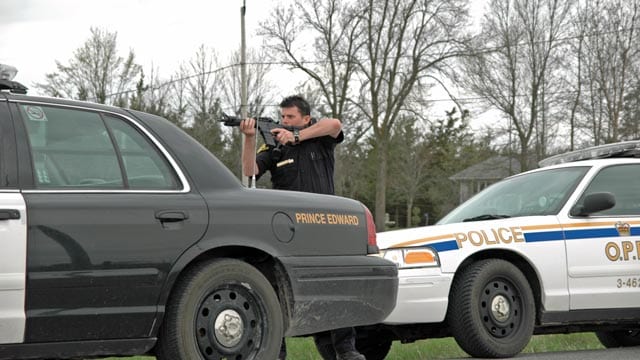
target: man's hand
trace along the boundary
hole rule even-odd
[[[256,120],[252,118],[248,118],[243,120],[240,122],[240,129],[244,134],[245,136],[250,137],[254,137],[256,134]]]
[[[294,135],[291,131],[281,128],[276,128],[271,130],[271,132],[273,135],[275,140],[281,144],[283,145],[292,144],[295,142]]]

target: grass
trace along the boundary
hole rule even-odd
[[[453,338],[423,340],[408,344],[403,344],[395,341],[386,359],[392,360],[415,360],[444,359],[468,357],[458,346]],[[575,334],[538,335],[533,337],[522,353],[534,353],[560,351],[587,350],[604,348],[593,333],[577,333]],[[298,360],[323,360],[319,355],[311,338],[287,338],[288,358]],[[128,360],[154,360],[154,357],[137,356],[126,358]],[[114,360],[124,358],[108,358]]]

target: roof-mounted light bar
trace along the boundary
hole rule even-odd
[[[13,81],[18,71],[15,67],[8,65],[0,64],[0,91],[5,91],[7,90],[13,93],[26,94],[28,89],[23,85],[17,82]]]
[[[13,80],[15,77],[18,71],[15,67],[9,65],[1,64],[0,65],[0,80]]]
[[[539,166],[542,167],[576,161],[585,160],[605,158],[620,157],[640,156],[640,140],[634,140],[623,142],[615,143],[592,147],[580,150],[573,151],[553,156],[539,161]]]

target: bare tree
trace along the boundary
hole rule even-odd
[[[251,49],[247,55],[247,76],[248,114],[252,116],[259,116],[263,114],[266,105],[273,103],[273,84],[268,80],[267,76],[271,68],[270,63],[262,61],[268,56],[263,52],[259,52]],[[230,64],[223,75],[221,87],[221,100],[226,111],[240,116],[241,83],[240,60],[240,56],[239,52],[235,52],[230,58]]]
[[[92,101],[104,104],[117,104],[121,105],[126,102],[128,91],[134,88],[136,80],[141,70],[140,65],[136,64],[134,52],[130,50],[126,58],[121,57],[117,55],[117,34],[96,28],[90,28],[91,36],[81,47],[74,51],[74,55],[67,66],[56,60],[57,72],[46,74],[46,82],[35,86],[46,94],[50,96]]]
[[[254,117],[263,116],[267,105],[273,103],[273,86],[267,78],[271,65],[263,61],[265,54],[254,50],[250,50],[247,55],[247,78],[248,114]],[[241,116],[241,88],[242,84],[240,67],[241,57],[239,52],[235,52],[230,58],[229,63],[223,74],[221,89],[221,104],[224,111],[228,113],[232,113],[237,116]],[[239,178],[241,178],[242,170],[241,158],[242,146],[242,134],[237,128],[235,129],[226,129],[225,145],[228,155],[223,161],[230,167]]]
[[[551,104],[555,103],[561,79],[559,72],[564,41],[569,29],[567,25],[571,8],[575,5],[575,1],[553,0],[491,0],[482,24],[482,30],[475,43],[475,48],[481,50],[472,56],[466,57],[463,62],[464,74],[459,80],[466,88],[482,97],[505,115],[515,130],[519,144],[519,154],[522,170],[528,169],[530,162],[530,147],[535,139],[536,154],[539,158],[547,152],[549,129],[557,124],[548,123],[555,118]]]
[[[587,31],[586,21],[583,17],[585,12],[580,11],[580,4],[577,8],[576,15],[572,17],[573,21],[573,28],[575,32],[575,41],[571,43],[569,55],[566,60],[564,66],[567,70],[567,76],[566,80],[567,88],[572,90],[567,95],[567,102],[570,110],[568,118],[569,126],[569,147],[567,150],[575,150],[576,146],[576,139],[579,129],[577,122],[578,113],[582,102],[584,83],[583,85],[584,67],[583,48]]]
[[[640,23],[640,0],[620,0],[608,1],[596,0],[594,1],[585,1],[580,13],[581,26],[585,27],[587,35],[581,52],[578,56],[584,57],[587,61],[584,77],[580,80],[587,85],[590,93],[583,103],[590,136],[595,144],[613,142],[622,140],[623,136],[621,129],[625,120],[625,98],[636,89],[630,87],[634,83],[638,68],[638,56],[640,52],[638,27]]]
[[[386,195],[388,171],[388,158],[391,130],[402,112],[408,110],[407,100],[416,91],[421,90],[429,78],[436,76],[445,65],[447,60],[460,55],[460,49],[466,38],[462,30],[465,23],[467,14],[464,1],[440,0],[425,1],[411,0],[360,0],[359,5],[363,28],[363,38],[364,44],[356,59],[359,81],[359,97],[356,104],[371,125],[373,141],[377,156],[375,203],[375,219],[379,230],[383,229],[386,209]]]
[[[427,188],[427,181],[432,160],[429,150],[425,131],[418,126],[416,118],[402,117],[396,125],[392,135],[391,142],[393,146],[390,155],[392,159],[390,169],[394,175],[391,179],[390,183],[399,194],[397,195],[405,201],[406,211],[406,227],[412,227],[412,216],[416,197]]]
[[[165,84],[170,88],[171,99],[170,103],[175,117],[168,119],[182,128],[187,128],[189,125],[189,121],[186,116],[188,110],[187,97],[187,82],[183,79],[187,79],[191,76],[185,66],[181,66],[174,74],[171,79],[171,80]]]
[[[180,125],[179,119],[182,114],[178,109],[174,109],[172,105],[173,101],[173,96],[172,87],[173,79],[166,80],[166,82],[160,79],[157,68],[152,67],[148,81],[145,81],[144,71],[141,72],[134,94],[129,97],[128,106],[132,109],[138,110],[158,115],[164,117],[177,124]]]
[[[217,120],[220,114],[220,88],[222,81],[222,75],[215,51],[208,49],[202,44],[194,57],[189,61],[187,65],[183,65],[182,73],[190,73],[191,75],[184,78],[186,82],[185,94],[187,114],[190,118],[189,129],[193,137],[214,153],[221,154],[223,149],[222,136],[219,122]]]
[[[621,131],[623,139],[640,139],[640,87],[639,89],[640,81],[640,69],[634,70],[634,77],[630,92],[625,97],[625,106],[624,110],[625,116],[624,115]],[[639,64],[635,63],[636,68]]]
[[[276,54],[274,60],[282,62],[305,73],[320,91],[329,110],[328,116],[344,120],[345,110],[348,104],[349,92],[355,69],[355,55],[362,44],[359,39],[361,18],[355,15],[355,8],[348,1],[336,0],[297,0],[291,7],[278,6],[269,20],[261,24],[260,34],[264,36],[271,54]],[[308,61],[311,55],[315,61]]]

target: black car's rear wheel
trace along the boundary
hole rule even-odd
[[[156,354],[159,360],[229,359],[273,359],[277,358],[283,334],[283,322],[281,309],[275,291],[265,276],[252,266],[242,261],[231,259],[204,262],[189,270],[176,286],[168,304],[165,319],[161,328],[159,343],[156,348]]]
[[[494,358],[515,356],[528,344],[533,333],[535,317],[535,305],[531,288],[526,278],[518,268],[509,262],[498,259],[487,259],[472,264],[463,270],[455,279],[450,294],[447,318],[454,338],[463,350],[474,357]]]

